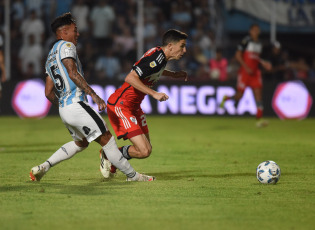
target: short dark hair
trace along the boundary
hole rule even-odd
[[[75,21],[70,12],[66,13],[64,13],[64,14],[58,17],[52,22],[51,27],[52,30],[54,34],[56,34],[56,30],[57,31],[59,27],[61,27],[65,25],[70,25],[74,23],[75,25]]]
[[[178,30],[172,29],[171,29],[164,33],[162,40],[162,46],[165,46],[169,44],[170,43],[174,42],[178,42],[178,41],[187,39],[188,35],[187,34],[182,32]]]

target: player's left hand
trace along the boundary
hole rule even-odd
[[[99,111],[102,111],[106,109],[106,105],[105,101],[98,96],[99,95],[94,94],[92,97],[93,100],[98,106]]]
[[[178,78],[185,78],[185,81],[188,81],[188,76],[187,72],[183,71],[177,71],[179,72],[175,72],[175,77]]]

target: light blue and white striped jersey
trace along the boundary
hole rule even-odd
[[[75,102],[83,101],[87,102],[87,98],[85,92],[78,87],[76,85],[70,78],[68,73],[65,67],[61,61],[66,58],[73,58],[77,66],[78,74],[79,72],[84,79],[84,75],[81,63],[77,55],[76,48],[73,43],[62,40],[57,40],[54,44],[48,55],[47,60],[45,66],[46,72],[50,77],[53,81],[57,92],[58,92],[59,102],[59,106],[62,107],[69,105]]]

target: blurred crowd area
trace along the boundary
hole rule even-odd
[[[133,64],[137,59],[137,0],[11,0],[11,7],[11,80],[20,80],[45,77],[44,63],[50,46],[55,39],[50,29],[50,24],[55,17],[70,11],[75,18],[80,35],[77,50],[84,70],[85,78],[90,82],[117,81],[123,81]],[[232,44],[229,37],[224,29],[223,23],[224,17],[222,12],[224,1],[190,0],[144,0],[144,51],[161,44],[161,39],[164,32],[171,28],[178,29],[190,35],[187,44],[187,54],[179,61],[169,61],[167,68],[174,70],[184,70],[188,72],[191,81],[227,81],[236,79],[238,68],[238,64],[234,57],[237,44]],[[291,58],[289,51],[282,48],[280,43],[268,44],[268,38],[263,42],[265,46],[264,58],[272,62],[274,67],[271,71],[263,73],[266,80],[281,81],[297,79],[308,80],[315,80],[315,60],[306,60],[303,56]],[[0,0],[1,6],[1,31],[3,36],[4,14],[4,0]]]

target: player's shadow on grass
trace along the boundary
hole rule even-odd
[[[256,174],[254,173],[231,173],[217,174],[213,174],[205,172],[195,171],[174,171],[172,172],[168,172],[154,173],[155,176],[161,180],[176,180],[194,178],[229,178],[247,176],[251,176]]]
[[[114,191],[121,190],[128,190],[133,183],[127,182],[124,180],[113,180],[93,179],[89,179],[87,184],[85,181],[87,180],[78,180],[74,182],[79,184],[67,184],[67,180],[63,180],[58,183],[58,181],[48,180],[44,182],[38,182],[26,181],[25,183],[18,185],[8,185],[0,186],[0,193],[4,193],[17,192],[21,195],[29,193],[36,194],[40,194],[44,193],[49,194],[53,194],[58,193],[56,194],[79,195],[87,195],[91,196],[96,195],[112,194]]]
[[[0,149],[0,154],[13,153],[19,153],[23,154],[28,153],[53,152],[56,150],[56,146],[58,146],[58,143],[54,143],[52,142],[50,143],[39,143],[33,144],[35,143],[25,144],[13,144],[15,145],[7,144],[1,144]]]
[[[58,142],[54,142],[52,141],[50,142],[35,142],[24,144],[26,143],[19,143],[13,144],[15,145],[9,144],[1,143],[0,147],[4,148],[8,147],[8,148],[12,147],[10,148],[26,148],[33,147],[34,149],[34,146],[58,146],[63,143]]]
[[[192,171],[186,170],[188,171],[174,171],[170,172],[152,173],[152,175],[156,176],[158,180],[179,180],[184,179],[191,180],[194,178],[212,178],[217,179],[224,178],[229,179],[227,178],[244,177],[250,176],[251,177],[256,177],[256,173],[254,172],[248,173],[250,172],[240,173],[229,173],[215,174],[204,172],[196,171],[190,170]],[[305,173],[291,172],[287,172],[286,171],[285,176],[289,176],[294,175],[292,176],[301,175],[305,175]]]

